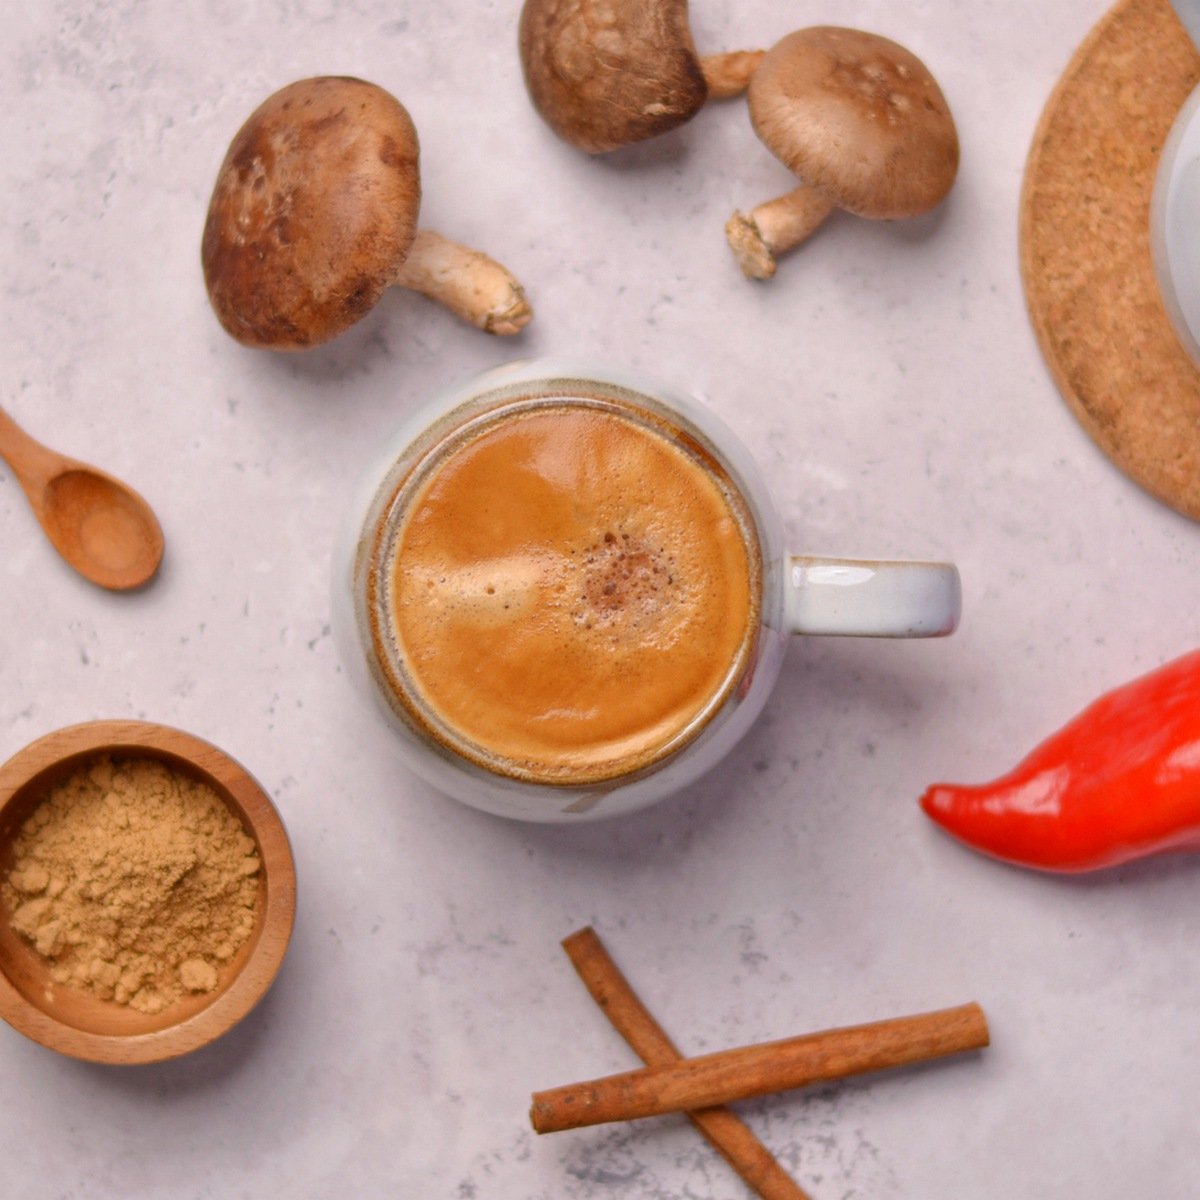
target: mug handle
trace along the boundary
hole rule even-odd
[[[844,635],[874,637],[933,637],[949,635],[957,626],[961,612],[961,586],[957,568],[949,563],[910,561],[889,561],[791,556],[787,557],[786,616],[790,632],[811,635]]]

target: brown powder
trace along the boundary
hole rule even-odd
[[[232,811],[210,787],[150,758],[118,759],[100,755],[50,791],[22,827],[14,843],[14,864],[0,887],[0,898],[10,911],[12,926],[52,963],[52,980],[150,1014],[157,1013],[185,995],[212,992],[219,984],[222,970],[253,931],[261,865],[256,844]]]

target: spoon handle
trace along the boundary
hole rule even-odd
[[[10,465],[35,510],[41,512],[44,486],[63,464],[63,458],[33,438],[14,422],[4,409],[0,407],[0,454]]]

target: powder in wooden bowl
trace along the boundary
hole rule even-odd
[[[154,1015],[185,995],[215,991],[223,968],[254,931],[261,864],[254,839],[211,787],[152,758],[123,759],[102,755],[88,761],[48,793],[22,826],[13,844],[13,865],[0,886],[0,896],[10,913],[12,926],[52,963],[52,980]]]

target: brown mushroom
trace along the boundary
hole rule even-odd
[[[688,23],[687,0],[526,0],[520,20],[519,47],[527,88],[535,108],[561,139],[591,154],[611,151],[674,129],[689,120],[709,98],[726,98],[743,92],[763,51],[740,51],[703,57],[697,54]]]
[[[210,301],[222,325],[239,343],[275,349],[298,349],[329,341],[366,314],[390,285],[414,289],[447,306],[461,318],[491,333],[516,334],[532,316],[521,287],[506,269],[484,255],[417,226],[420,192],[418,137],[406,109],[383,88],[352,77],[317,77],[296,82],[271,95],[247,120],[232,141],[216,180],[203,233],[202,264]]]
[[[956,128],[944,96],[926,66],[908,50],[881,36],[851,29],[814,27],[789,34],[767,52],[749,84],[750,117],[761,140],[801,181],[800,187],[745,214],[738,212],[726,223],[726,236],[743,272],[750,278],[769,279],[776,270],[776,257],[805,241],[835,206],[866,218],[889,219],[914,216],[932,209],[946,196],[956,176],[960,150]]]

